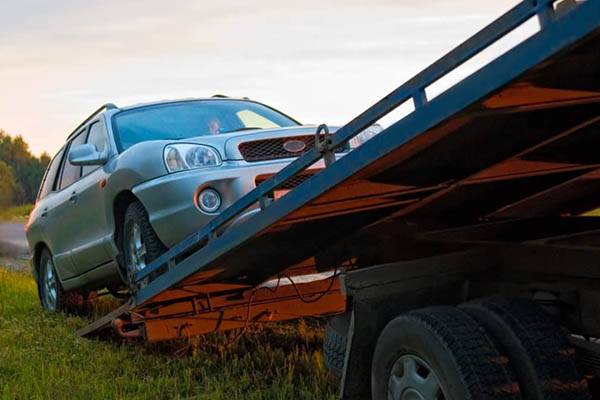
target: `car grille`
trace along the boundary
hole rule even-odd
[[[253,162],[278,159],[285,158],[296,157],[300,156],[310,150],[314,145],[314,135],[307,135],[301,136],[275,138],[258,140],[241,143],[238,148],[244,160],[249,162]],[[290,141],[301,141],[306,145],[301,151],[291,152],[284,148],[284,144]],[[343,152],[345,148],[341,148],[335,152]]]
[[[279,186],[276,190],[287,190],[292,189],[301,184],[307,180],[317,172],[313,170],[313,171],[305,173],[299,174],[289,179]],[[268,179],[274,175],[272,174],[263,174],[265,175],[260,175],[256,177],[255,182],[256,186],[257,186]]]

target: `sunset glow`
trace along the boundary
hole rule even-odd
[[[260,1],[118,1],[103,2],[8,0],[0,4],[0,127],[12,135],[22,134],[36,155],[44,151],[54,153],[77,124],[102,103],[129,104],[168,98],[206,97],[217,93],[251,98],[271,104],[305,123],[342,124],[510,8],[516,1],[483,2],[474,0],[370,1],[306,1],[302,2]]]

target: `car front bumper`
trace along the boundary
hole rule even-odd
[[[160,239],[167,247],[171,247],[186,237],[200,229],[221,212],[256,187],[258,178],[269,176],[278,172],[293,160],[288,159],[259,162],[233,161],[227,161],[218,167],[183,171],[166,175],[140,184],[133,188],[133,193],[138,197],[145,207],[148,213],[150,222]],[[207,213],[197,207],[195,199],[200,191],[206,188],[216,189],[221,195],[222,205],[216,213]],[[259,205],[253,205],[236,219],[232,224],[238,224],[257,212]],[[310,170],[317,170],[325,166],[320,162],[313,166]]]

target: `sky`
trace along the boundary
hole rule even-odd
[[[53,154],[60,148],[68,134],[91,112],[106,102],[125,105],[157,100],[210,96],[216,94],[248,97],[269,104],[305,123],[342,125],[516,4],[516,0],[483,1],[479,0],[310,0],[296,1],[278,0],[216,1],[194,0],[103,1],[57,0],[1,0],[0,5],[0,128],[13,135],[22,134],[36,156],[45,151]],[[474,70],[486,63],[482,57],[464,68]]]

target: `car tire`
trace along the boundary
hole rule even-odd
[[[451,400],[498,400],[521,399],[520,392],[507,357],[503,355],[493,340],[476,321],[467,314],[454,307],[441,306],[418,310],[396,317],[384,328],[377,342],[372,365],[372,399],[379,400],[410,398],[440,399]]]
[[[48,249],[44,248],[39,256],[37,280],[38,294],[42,307],[48,312],[52,313],[57,312],[64,311],[65,301],[65,293],[56,272],[52,255]]]
[[[134,276],[136,272],[142,269],[165,252],[166,248],[160,240],[150,224],[148,215],[144,207],[138,200],[130,204],[127,208],[124,217],[122,237],[122,246],[121,251],[123,255],[123,261],[129,286],[132,287]],[[141,241],[140,243],[136,243],[138,236]],[[136,260],[140,262],[136,265],[133,265]],[[139,259],[143,253],[143,260]],[[133,231],[137,229],[137,233]]]
[[[332,374],[339,378],[342,376],[346,350],[347,344],[347,336],[350,323],[351,313],[346,313],[330,317],[327,321],[323,346],[324,358],[325,365]]]
[[[574,348],[563,331],[539,305],[528,299],[497,297],[491,297],[463,305],[462,309],[479,322],[507,353],[516,372],[525,399],[567,400],[572,399],[590,399],[587,382],[577,370],[575,352]]]
[[[63,312],[75,315],[81,316],[90,314],[94,308],[93,300],[95,296],[95,292],[71,291],[65,291],[57,275],[52,255],[48,249],[44,248],[41,253],[39,258],[37,279],[38,295],[42,306],[48,313]]]

